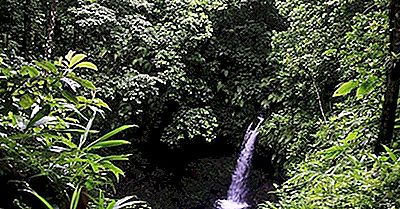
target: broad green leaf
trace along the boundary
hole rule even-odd
[[[27,126],[27,128],[30,128],[32,126],[38,121],[44,117],[49,115],[50,111],[50,105],[46,105],[40,109],[29,122]]]
[[[352,91],[353,89],[357,87],[357,82],[353,81],[349,81],[347,82],[346,82],[340,85],[340,86],[334,93],[333,97],[336,97],[346,95]]]
[[[81,61],[85,58],[86,58],[86,55],[84,54],[77,54],[72,57],[68,66],[69,68],[73,67],[73,66]]]
[[[0,57],[0,65],[3,63],[3,59],[4,58]]]
[[[24,94],[26,95],[23,95],[20,99],[19,103],[24,109],[28,109],[33,105],[34,101],[29,94]]]
[[[101,141],[95,144],[90,147],[87,148],[92,149],[99,149],[109,147],[118,146],[126,144],[130,144],[130,142],[125,140],[109,140],[107,141]]]
[[[90,69],[97,70],[97,66],[90,62],[82,62],[78,64],[74,67],[74,69],[77,68],[88,68]]]

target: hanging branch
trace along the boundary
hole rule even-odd
[[[375,149],[375,152],[378,153],[384,150],[382,145],[389,144],[392,140],[395,121],[396,112],[398,95],[399,95],[400,68],[400,60],[396,58],[391,64],[389,68],[387,73],[386,84],[386,91],[384,96],[384,100],[383,109],[381,120],[380,131]],[[391,56],[394,54],[398,55],[400,51],[400,1],[396,0],[392,0],[390,6],[389,16],[390,34],[390,50]]]
[[[308,75],[309,75],[312,82],[312,86],[313,86],[317,99],[319,108],[322,118],[325,121],[323,122],[327,122],[327,120],[323,105],[323,101],[321,96],[320,93],[319,88],[317,86],[316,81],[314,77],[314,75],[308,68],[302,67],[301,68],[306,71]]]

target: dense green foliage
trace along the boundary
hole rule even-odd
[[[130,143],[124,140],[108,140],[115,134],[133,126],[123,126],[96,139],[89,137],[97,132],[90,129],[97,114],[104,114],[104,109],[109,109],[108,105],[94,96],[95,86],[88,80],[80,78],[77,73],[85,68],[97,70],[96,66],[90,62],[82,61],[87,55],[70,53],[53,63],[48,61],[36,61],[31,64],[24,64],[11,66],[7,64],[8,60],[3,60],[1,71],[1,104],[0,109],[1,135],[0,142],[2,149],[2,164],[1,174],[18,176],[22,180],[27,180],[21,189],[40,197],[28,184],[32,179],[44,177],[50,182],[49,186],[55,195],[53,201],[57,202],[58,208],[69,203],[69,198],[73,204],[82,189],[88,191],[87,195],[101,194],[99,200],[104,201],[102,193],[107,187],[112,186],[112,176],[108,174],[113,174],[117,180],[124,174],[122,170],[113,164],[113,161],[122,160],[127,160],[128,155],[99,155],[97,151],[106,148]],[[69,192],[72,188],[78,195],[68,196]],[[30,202],[20,202],[29,206]],[[3,202],[5,207],[12,207]],[[100,202],[99,208],[104,207]]]
[[[268,1],[230,2],[218,1],[209,2],[201,1],[170,1],[166,2],[150,1],[96,1],[92,3],[85,1],[59,1],[57,23],[55,34],[55,54],[62,54],[67,49],[85,52],[101,67],[97,73],[91,77],[99,88],[99,94],[103,99],[112,100],[111,107],[115,112],[112,117],[114,127],[125,121],[129,122],[133,120],[146,133],[142,136],[149,140],[148,132],[157,129],[165,142],[175,144],[180,140],[197,138],[211,140],[217,135],[240,139],[243,127],[255,114],[263,94],[260,88],[259,77],[266,73],[267,57],[272,29],[281,29],[272,5]],[[34,32],[31,36],[38,37],[34,34],[43,32],[43,28],[34,27],[40,25],[47,8],[30,14],[30,18],[38,21],[31,26]],[[190,128],[178,121],[188,117],[197,117],[204,122]],[[10,41],[3,46],[8,49],[12,48]],[[5,36],[12,39],[12,34],[6,32]],[[21,33],[22,28],[15,28],[16,33]],[[197,134],[205,131],[213,134]],[[40,4],[32,0],[31,5]],[[23,45],[16,38],[17,45]],[[35,44],[47,41],[42,39]],[[23,14],[14,14],[17,18]],[[18,21],[23,22],[22,16]]]
[[[258,115],[265,117],[255,155],[255,166],[249,182],[251,189],[249,203],[265,208],[400,208],[398,132],[382,153],[373,152],[378,143],[386,71],[399,56],[390,52],[388,0],[274,0],[215,0],[211,1],[197,0],[53,0],[49,1],[31,0],[0,0],[0,184],[16,185],[3,207],[36,208],[44,205],[48,208],[81,208],[82,198],[90,198],[90,208],[149,207],[136,199],[148,201],[154,208],[172,209],[181,208],[210,208],[216,199],[224,198],[245,128]],[[266,194],[271,188],[271,182],[279,182],[273,194]]]
[[[290,133],[287,141],[282,137],[268,142],[273,148],[280,147],[276,155],[286,158],[289,179],[278,189],[279,203],[266,203],[263,208],[398,208],[399,177],[397,173],[399,168],[398,153],[386,146],[387,154],[376,156],[373,151],[378,134],[384,75],[391,58],[389,51],[388,18],[387,1],[299,1],[278,1],[277,4],[283,16],[288,17],[291,24],[288,30],[275,34],[273,44],[275,48],[273,56],[280,67],[278,73],[280,86],[276,88],[283,92],[279,98],[285,108],[275,116],[282,123],[283,112],[293,118],[284,120],[291,126],[283,129],[274,122],[267,126],[267,131],[273,129],[278,135],[282,130],[285,137]],[[397,149],[397,137],[392,148]],[[308,113],[304,107],[311,107]],[[275,80],[274,76],[266,81]],[[293,109],[286,108],[294,105]],[[340,84],[335,88],[331,87]]]

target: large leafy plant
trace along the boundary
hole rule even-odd
[[[114,175],[117,180],[124,174],[122,170],[114,165],[113,161],[122,160],[127,160],[128,155],[107,155],[103,156],[99,154],[102,149],[130,143],[124,140],[113,140],[109,138],[124,130],[134,126],[130,125],[122,126],[99,137],[91,137],[98,132],[91,129],[96,115],[103,115],[105,109],[109,109],[108,105],[94,96],[96,88],[90,81],[79,77],[80,71],[84,69],[97,70],[97,68],[93,63],[85,61],[86,55],[82,54],[76,54],[71,51],[63,58],[59,58],[56,62],[42,61],[36,61],[32,64],[13,66],[2,63],[3,68],[0,69],[0,103],[0,137],[2,164],[1,173],[12,173],[12,175],[33,178],[44,175],[53,185],[53,189],[57,190],[60,195],[64,196],[70,192],[71,186],[75,188],[85,188],[90,193],[96,193],[112,185],[113,178],[110,174]]]
[[[298,48],[294,47],[289,50],[291,54],[281,51],[286,57],[283,61],[285,66],[290,66],[302,64],[317,77],[328,74],[335,70],[342,75],[337,81],[344,82],[329,90],[331,103],[330,113],[323,123],[319,123],[316,131],[305,134],[312,140],[300,142],[307,147],[307,152],[302,151],[304,158],[296,162],[292,161],[287,168],[288,179],[278,188],[277,194],[280,200],[276,203],[261,204],[261,208],[395,208],[399,206],[398,197],[398,184],[392,184],[399,181],[399,177],[397,173],[399,166],[398,154],[394,143],[393,148],[385,147],[386,151],[381,156],[377,156],[372,152],[378,133],[382,93],[382,83],[386,65],[390,59],[388,47],[388,16],[385,6],[389,1],[331,1],[311,2],[301,1],[278,1],[280,7],[292,20],[290,32],[294,34],[298,32],[311,31],[299,37],[303,40],[311,35],[310,44],[317,40],[321,43],[313,49]],[[333,46],[331,41],[312,38],[312,34],[322,37],[328,36],[340,43]],[[335,6],[330,16],[314,14],[330,11],[331,6]],[[290,158],[295,158],[290,149],[286,149]],[[342,16],[351,14],[351,18],[347,19]],[[315,64],[319,64],[322,68],[314,68]],[[327,62],[335,65],[320,65]],[[284,39],[279,39],[281,44],[285,43]],[[314,108],[319,104],[314,100]],[[293,136],[294,140],[299,140],[298,136]],[[326,25],[330,21],[335,24]],[[317,35],[312,32],[320,31]],[[292,6],[293,13],[289,12]],[[322,56],[315,57],[316,53]],[[347,10],[354,7],[352,11]],[[351,23],[351,27],[346,26]],[[313,59],[304,59],[308,57]]]

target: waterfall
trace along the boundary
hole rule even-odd
[[[215,206],[216,208],[221,209],[239,209],[248,208],[249,206],[246,202],[246,198],[248,191],[246,184],[247,179],[249,175],[254,147],[257,135],[258,135],[258,129],[264,120],[264,119],[258,116],[259,122],[254,130],[251,130],[253,124],[251,123],[248,128],[245,134],[239,158],[238,158],[235,170],[232,176],[232,181],[228,191],[227,198],[226,200],[217,200]]]

